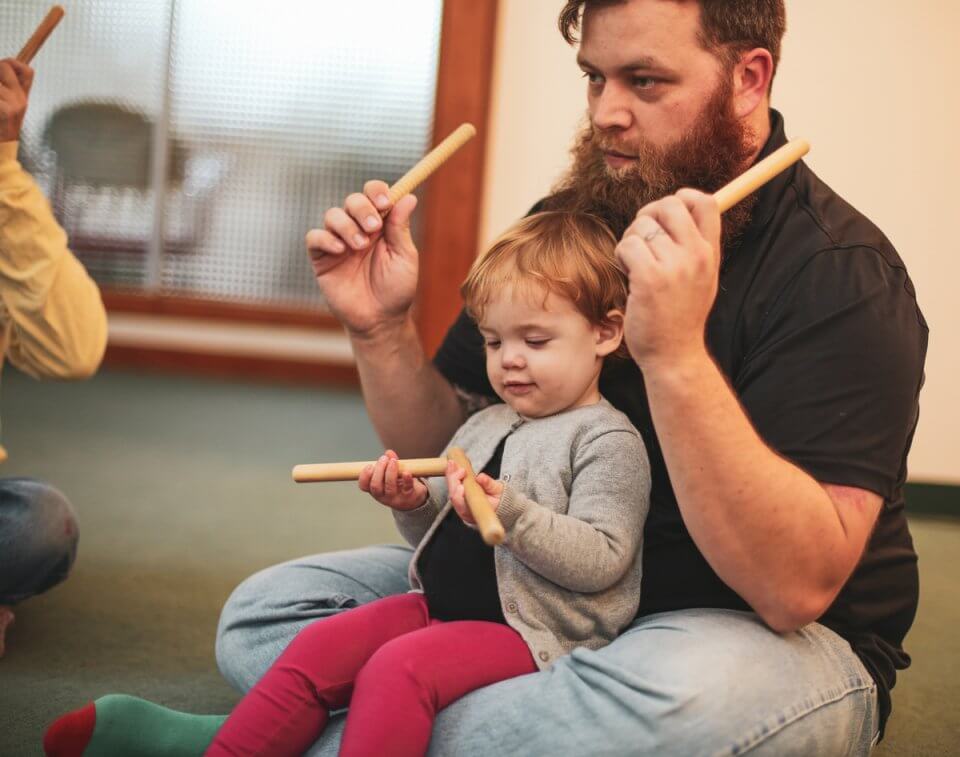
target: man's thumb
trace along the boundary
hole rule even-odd
[[[385,237],[388,243],[412,247],[413,243],[410,228],[411,217],[417,205],[417,198],[413,195],[407,195],[401,198],[387,216],[385,220],[384,231]]]

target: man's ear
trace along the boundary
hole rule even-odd
[[[764,48],[756,48],[742,54],[739,61],[734,68],[734,79],[733,104],[736,117],[743,118],[750,116],[765,100],[769,92],[774,70],[772,55]]]
[[[604,357],[616,351],[622,343],[624,330],[624,315],[622,311],[615,309],[606,314],[602,323],[594,327],[596,337],[597,357]]]

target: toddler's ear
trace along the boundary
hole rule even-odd
[[[605,316],[603,323],[595,326],[595,330],[598,356],[605,357],[618,349],[622,342],[624,330],[624,315],[622,311],[616,309],[608,312]]]

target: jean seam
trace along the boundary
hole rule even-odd
[[[851,685],[835,694],[829,693],[818,701],[810,699],[804,700],[800,706],[795,705],[783,711],[793,713],[789,716],[784,718],[783,714],[769,718],[758,725],[760,732],[756,737],[746,739],[742,744],[736,742],[730,747],[716,754],[719,755],[743,755],[753,750],[788,727],[814,712],[824,707],[838,702],[853,694],[869,690],[875,687],[875,683],[858,680],[856,685]],[[773,726],[769,724],[776,722]]]

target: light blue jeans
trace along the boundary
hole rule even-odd
[[[869,755],[878,727],[876,684],[844,639],[817,623],[794,633],[775,634],[750,612],[700,609],[657,614],[637,620],[613,643],[597,652],[579,648],[546,671],[516,678],[473,692],[441,712],[435,724],[429,755],[481,757],[488,755],[769,755],[782,756]],[[381,546],[299,559],[261,571],[243,582],[231,595],[221,615],[217,641],[217,660],[223,675],[238,689],[245,692],[264,672],[302,626],[347,608],[408,589],[406,573],[411,551],[403,547]],[[334,717],[309,756],[335,756],[345,717]]]
[[[48,484],[29,478],[0,478],[0,605],[12,605],[55,586],[67,577],[75,559],[78,540],[78,525],[73,507],[62,493]]]

